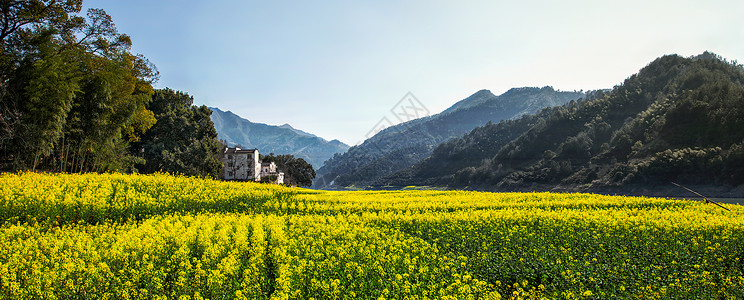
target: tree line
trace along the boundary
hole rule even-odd
[[[160,76],[156,68],[146,57],[131,52],[132,41],[129,36],[118,31],[111,17],[102,9],[92,9],[82,12],[82,0],[28,0],[24,1],[3,1],[0,5],[0,41],[2,48],[0,55],[0,171],[97,172],[165,172],[189,175],[218,177],[222,169],[220,158],[224,146],[217,140],[217,133],[210,118],[211,112],[206,106],[193,107],[193,98],[184,92],[167,89],[155,90],[153,86]]]

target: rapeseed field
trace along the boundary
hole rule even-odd
[[[0,299],[618,299],[744,299],[744,207],[728,204],[729,211],[700,202],[656,198],[544,193],[492,193],[461,191],[319,191],[253,183],[225,182],[209,179],[167,175],[5,173],[0,176]]]

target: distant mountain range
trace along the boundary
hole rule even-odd
[[[740,198],[744,179],[744,68],[736,63],[730,63],[715,54],[707,52],[699,56],[687,58],[671,55],[659,58],[611,90],[588,93],[582,100],[543,110],[537,114],[478,127],[462,137],[441,144],[433,150],[432,155],[410,167],[377,180],[373,185],[429,185],[498,191],[557,190],[669,195],[669,188],[687,194],[670,182],[693,185],[730,187]]]
[[[371,184],[384,177],[406,168],[429,156],[437,145],[448,140],[460,137],[474,128],[492,122],[515,119],[527,114],[532,114],[546,107],[561,105],[584,96],[583,92],[566,92],[556,91],[550,87],[541,88],[515,88],[497,97],[488,90],[482,90],[459,102],[441,113],[392,126],[381,131],[360,145],[352,147],[345,153],[335,155],[320,168],[313,187],[318,188],[330,188],[350,186],[365,186]]]
[[[294,128],[288,124],[277,126],[252,122],[229,111],[223,111],[218,108],[209,107],[213,111],[211,118],[217,131],[219,139],[224,140],[231,146],[240,145],[247,148],[258,148],[261,154],[290,154],[305,160],[317,169],[328,159],[337,153],[345,152],[349,146],[337,140],[328,141],[310,133]]]

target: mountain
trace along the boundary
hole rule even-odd
[[[277,127],[284,128],[286,128],[291,130],[300,135],[304,136],[313,137],[318,137],[314,135],[298,129],[296,129],[289,124],[286,123]]]
[[[671,182],[694,185],[717,185],[734,187],[744,183],[744,67],[731,63],[714,54],[707,52],[699,56],[687,58],[671,55],[658,58],[611,90],[587,93],[585,99],[542,110],[538,114],[478,127],[462,137],[443,143],[433,150],[432,155],[411,167],[381,179],[375,184],[390,185],[430,185],[503,191],[516,190],[569,190],[596,191],[629,188],[671,186]]]
[[[322,166],[323,162],[330,158],[337,153],[341,153],[347,150],[349,146],[337,140],[328,141],[312,134],[294,128],[288,124],[277,126],[251,122],[229,111],[223,111],[217,108],[209,108],[213,111],[211,118],[217,131],[219,139],[227,141],[230,146],[239,145],[248,148],[258,148],[261,154],[273,153],[277,154],[290,154],[305,160],[316,168]]]
[[[320,168],[313,187],[318,188],[331,188],[347,186],[365,186],[373,183],[379,179],[408,167],[429,156],[436,145],[450,139],[459,137],[476,127],[494,121],[514,119],[526,114],[534,113],[544,107],[560,105],[584,96],[582,92],[559,92],[550,87],[541,88],[514,88],[497,97],[488,90],[482,90],[459,102],[439,114],[413,120],[384,129],[360,145],[352,147],[345,153],[335,155]]]

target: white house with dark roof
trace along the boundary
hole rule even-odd
[[[222,162],[224,171],[223,176],[225,180],[260,181],[261,175],[261,166],[258,149],[242,149],[238,147],[233,148],[226,148],[223,154]]]

